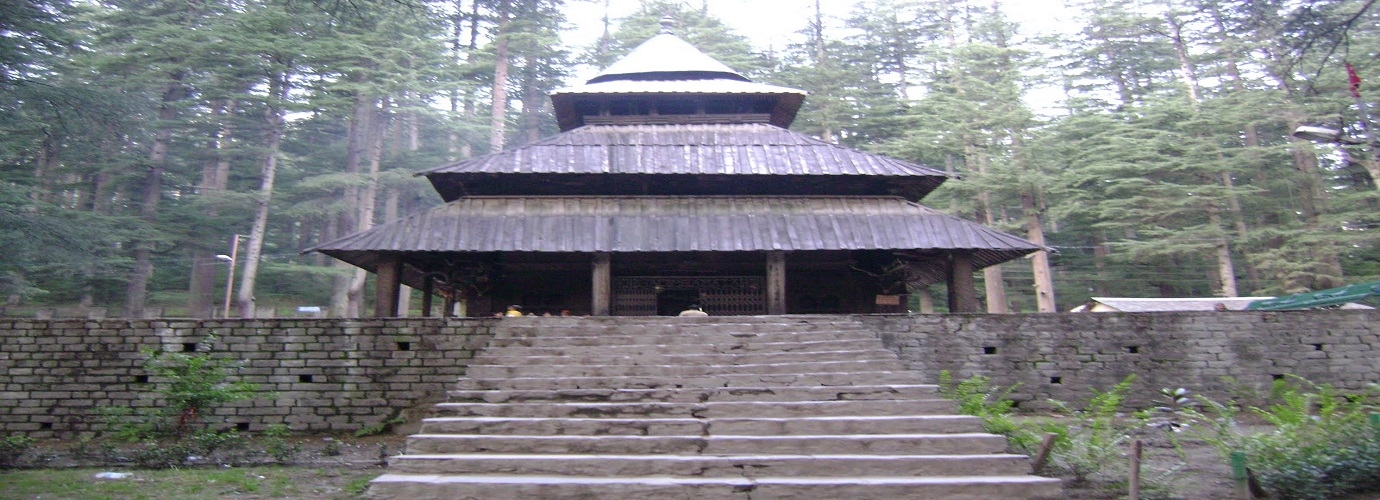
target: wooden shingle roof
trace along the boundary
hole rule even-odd
[[[1032,242],[893,197],[471,197],[312,248],[369,270],[378,252],[645,252],[875,250],[922,251],[951,249],[972,251],[976,267],[985,267],[1030,253],[1042,248]]]

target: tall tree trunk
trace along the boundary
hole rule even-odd
[[[1050,269],[1048,251],[1040,250],[1033,255],[1032,264],[1036,294],[1037,308],[1039,312],[1056,312],[1056,304],[1052,279]],[[1043,227],[1038,207],[1036,206],[1035,195],[1028,191],[1021,193],[1022,209],[1026,219],[1027,239],[1036,244],[1044,246],[1045,242]]]
[[[233,133],[233,126],[225,117],[234,113],[235,105],[234,100],[218,100],[212,104],[211,115],[225,121],[223,126],[207,140],[207,148],[210,152],[210,158],[204,163],[199,189],[201,195],[223,192],[227,188],[230,163],[228,154],[224,151]],[[192,258],[193,266],[190,274],[188,311],[192,317],[203,318],[210,318],[215,305],[214,296],[219,272],[224,266],[214,257],[218,252],[213,248],[198,247],[192,250]],[[212,203],[202,212],[206,217],[214,219],[219,216],[218,204]]]
[[[1009,312],[1002,265],[998,264],[984,268],[984,288],[987,312],[994,314],[1004,314]],[[981,213],[981,219],[989,226],[994,226],[997,222],[991,202],[991,193],[984,189],[978,195],[979,209]],[[979,177],[989,174],[987,170],[988,158],[982,154],[978,154],[972,159],[976,164]]]
[[[355,231],[364,231],[372,228],[375,222],[380,170],[383,147],[383,140],[388,131],[389,100],[384,97],[368,129],[371,137],[368,152],[368,160],[367,181],[360,195],[358,207],[359,212]],[[356,268],[349,289],[349,314],[354,317],[364,316],[364,291],[366,279],[368,275],[367,270]]]
[[[510,27],[509,16],[509,0],[501,0],[499,4],[496,33],[494,82],[492,92],[489,147],[492,154],[503,150],[506,134],[507,88],[509,76],[509,37],[507,31]]]
[[[253,318],[257,316],[255,300],[255,287],[261,258],[273,189],[281,140],[284,133],[286,111],[284,107],[289,95],[291,78],[291,73],[285,71],[275,76],[270,85],[264,116],[267,129],[262,163],[260,188],[255,199],[255,212],[245,251],[244,263],[236,298],[236,307],[241,318]]]
[[[347,143],[344,170],[346,174],[357,174],[361,171],[360,163],[366,139],[374,111],[374,101],[362,91],[358,91],[355,96],[354,108],[347,133]],[[357,317],[350,309],[350,293],[355,267],[341,260],[333,260],[333,265],[342,271],[333,279],[330,309],[332,317]],[[337,233],[332,237],[340,237],[355,231],[358,224],[356,209],[359,205],[360,191],[359,187],[346,187],[343,194],[343,206],[348,207],[339,214],[335,226]]]
[[[156,229],[158,208],[162,192],[162,179],[173,132],[169,123],[178,115],[172,104],[185,97],[185,89],[181,82],[183,76],[176,74],[164,87],[159,112],[160,128],[155,132],[142,187],[143,194],[140,209],[140,218],[151,231]],[[127,288],[124,316],[132,318],[141,318],[146,316],[147,285],[154,272],[152,260],[153,242],[147,239],[140,239],[133,242],[133,263]]]

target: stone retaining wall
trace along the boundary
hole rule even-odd
[[[357,320],[323,319],[232,320],[0,320],[0,433],[20,432],[37,438],[99,429],[95,408],[148,406],[159,381],[147,379],[140,350],[203,350],[243,362],[238,378],[278,393],[278,398],[236,402],[210,416],[249,431],[280,423],[299,431],[350,431],[383,423],[413,408],[425,411],[463,376],[469,359],[494,335],[497,319],[404,318]],[[1050,399],[1084,402],[1093,387],[1103,391],[1133,373],[1139,380],[1132,394],[1132,404],[1151,405],[1159,387],[1182,387],[1217,398],[1233,397],[1245,390],[1263,391],[1274,379],[1293,374],[1354,391],[1380,381],[1380,311],[1339,311],[1122,314],[1118,313],[991,315],[888,315],[856,316],[876,329],[883,342],[933,382],[943,369],[960,379],[984,374],[1000,385],[1021,384],[1013,396],[1026,408],[1040,408]],[[1238,387],[1223,382],[1224,376],[1236,379]],[[215,335],[213,344],[202,343],[208,335]]]
[[[1152,406],[1160,388],[1184,388],[1219,400],[1265,395],[1274,380],[1292,375],[1354,391],[1380,382],[1380,312],[1373,310],[1322,310],[1318,311],[1248,312],[1116,313],[980,315],[860,316],[878,330],[887,346],[898,353],[909,366],[935,380],[942,369],[950,371],[956,381],[980,374],[1003,386],[1020,385],[1012,395],[1026,410],[1047,407],[1050,398],[1081,405],[1091,393],[1090,389],[1106,390],[1133,373],[1137,378],[1127,401],[1137,407]]]
[[[298,431],[349,431],[384,423],[415,407],[436,401],[463,375],[469,359],[488,342],[496,319],[428,319],[312,320],[0,320],[0,433],[20,432],[37,438],[96,430],[102,425],[95,408],[150,406],[158,380],[150,380],[143,367],[144,349],[176,352],[209,351],[215,356],[242,361],[236,379],[257,384],[266,392],[277,392],[277,398],[233,402],[208,417],[248,431],[283,423]]]

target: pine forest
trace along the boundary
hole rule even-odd
[[[734,12],[710,10],[708,0],[644,0],[633,12],[612,13],[608,0],[5,0],[0,5],[0,283],[7,314],[31,315],[34,307],[104,307],[112,317],[211,317],[279,314],[314,305],[335,318],[368,315],[371,281],[363,271],[303,249],[442,203],[416,171],[538,140],[558,132],[546,91],[577,83],[656,33],[664,16],[673,20],[677,35],[755,81],[803,89],[810,94],[792,129],[823,140],[928,165],[956,176],[922,203],[1056,249],[983,270],[977,290],[989,313],[1065,311],[1094,297],[1276,296],[1380,279],[1380,142],[1374,141],[1380,91],[1380,8],[1375,0],[1065,0],[1075,24],[1050,36],[1008,13],[1002,0],[852,0],[847,16],[825,15],[819,0],[796,2],[800,21],[790,42],[763,47],[724,21]],[[591,42],[568,42],[575,11],[601,14]],[[1305,140],[1292,134],[1300,125],[1336,130],[1331,139]]]

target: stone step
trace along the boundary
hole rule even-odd
[[[573,355],[536,355],[525,352],[521,349],[503,349],[480,356],[477,361],[487,364],[508,365],[536,364],[541,365],[557,364],[596,365],[618,364],[623,365],[653,364],[658,365],[717,365],[740,364],[763,364],[795,362],[894,360],[898,357],[894,352],[885,349],[800,352],[759,351],[743,353],[735,351],[707,353],[644,353],[608,354],[602,351],[595,351]]]
[[[597,436],[744,435],[748,436],[858,434],[917,434],[974,433],[983,431],[980,419],[970,416],[938,415],[906,416],[758,418],[715,418],[711,419],[631,417],[625,418],[534,418],[512,417],[445,417],[423,419],[420,434],[543,435]]]
[[[745,475],[850,477],[869,476],[964,476],[1021,475],[1029,472],[1031,466],[1026,456],[1007,454],[969,455],[842,455],[838,454],[786,455],[751,454],[726,456],[686,455],[651,455],[511,454],[486,453],[482,454],[423,454],[394,456],[389,461],[389,472],[394,473],[423,474],[521,474],[605,477],[667,475],[687,477],[741,477]]]
[[[877,338],[864,339],[787,342],[748,342],[737,339],[729,342],[694,344],[657,344],[649,343],[627,344],[605,344],[596,339],[584,339],[573,337],[559,337],[570,341],[571,345],[548,345],[534,346],[531,339],[496,339],[477,357],[513,355],[564,356],[595,355],[628,355],[651,354],[684,355],[707,354],[731,354],[751,352],[770,353],[804,353],[849,350],[868,350],[878,348],[881,344]]]
[[[623,333],[600,335],[563,336],[553,332],[529,336],[512,336],[498,333],[490,342],[491,346],[499,347],[511,345],[528,346],[546,346],[550,347],[590,345],[638,345],[655,344],[659,345],[785,343],[854,340],[872,340],[876,346],[876,334],[863,330],[850,331],[830,330],[817,332],[766,332],[756,333],[709,331],[700,333],[680,332],[652,333]]]
[[[667,365],[645,364],[585,365],[563,364],[539,365],[501,365],[479,364],[469,366],[466,370],[467,377],[485,378],[550,377],[638,377],[643,376],[686,377],[733,374],[804,374],[849,373],[868,370],[887,370],[902,371],[906,367],[895,357],[888,359],[853,361],[797,362],[765,364],[717,365]]]
[[[956,403],[943,399],[880,401],[815,401],[781,402],[741,401],[693,403],[670,402],[640,402],[502,403],[440,403],[435,406],[436,415],[442,417],[479,416],[492,417],[565,418],[579,417],[606,418],[630,416],[715,418],[740,417],[769,418],[819,416],[895,416],[953,414]]]
[[[554,435],[415,434],[407,437],[408,454],[492,453],[617,454],[693,454],[716,455],[743,454],[867,454],[882,455],[947,454],[1001,454],[1007,446],[1005,437],[986,433],[955,433],[951,434],[876,434],[756,436],[722,435],[600,435],[596,436]]]
[[[586,477],[519,475],[433,475],[385,474],[372,481],[370,491],[370,498],[414,500],[420,498],[492,499],[527,498],[556,499],[693,499],[707,500],[730,499],[746,500],[791,499],[902,499],[990,500],[998,498],[1049,499],[1064,497],[1058,480],[1031,476],[872,477],[835,478],[821,477],[732,477],[714,478],[657,476],[633,477]]]
[[[813,374],[727,374],[672,378],[655,376],[633,377],[563,377],[559,378],[541,377],[492,378],[466,377],[458,381],[457,388],[463,390],[548,390],[594,388],[652,389],[657,388],[706,388],[752,386],[866,386],[908,384],[919,384],[924,381],[918,373],[906,371],[883,371],[878,372],[829,373]]]
[[[912,385],[769,387],[660,388],[654,389],[624,389],[620,388],[533,390],[454,390],[449,392],[449,402],[486,402],[490,403],[551,401],[566,402],[584,401],[597,402],[619,402],[670,401],[685,402],[712,401],[798,401],[928,399],[937,396],[937,385]]]

